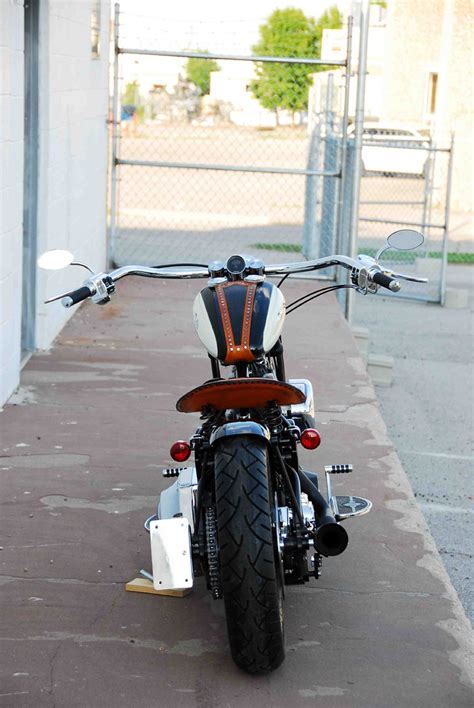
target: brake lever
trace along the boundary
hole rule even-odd
[[[404,274],[395,272],[390,269],[380,265],[376,258],[371,257],[364,254],[360,254],[357,259],[370,271],[375,268],[379,269],[383,272],[395,278],[399,278],[407,281],[421,283],[427,283],[429,282],[427,278],[422,278]]]
[[[390,272],[393,277],[394,277],[402,279],[406,281],[421,283],[427,283],[429,282],[428,278],[422,277],[422,278],[395,272],[391,271]]]

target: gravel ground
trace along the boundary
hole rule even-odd
[[[415,495],[426,518],[450,577],[471,622],[474,615],[473,558],[474,518],[472,477],[473,473],[473,302],[474,267],[453,265],[448,267],[448,287],[468,289],[470,293],[469,307],[461,309],[448,309],[432,304],[402,301],[391,298],[354,298],[353,325],[368,327],[370,334],[370,352],[394,356],[394,380],[391,387],[377,387],[378,398],[388,430],[411,482]]]

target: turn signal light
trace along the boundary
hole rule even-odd
[[[300,442],[305,449],[312,450],[316,449],[320,445],[321,441],[321,437],[318,431],[312,428],[308,428],[303,431],[300,438]]]
[[[177,441],[171,446],[170,450],[170,454],[173,460],[178,462],[182,462],[186,461],[189,457],[191,453],[191,449],[189,444],[185,441]]]

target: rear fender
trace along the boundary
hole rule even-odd
[[[235,437],[241,435],[251,435],[263,438],[268,443],[270,440],[270,432],[267,427],[254,421],[237,421],[233,422],[227,423],[213,431],[210,438],[210,445],[214,447],[217,443],[225,438]]]

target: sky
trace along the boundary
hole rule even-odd
[[[147,46],[155,48],[159,45],[161,49],[174,50],[197,48],[217,52],[248,54],[252,45],[258,40],[259,27],[275,9],[292,6],[302,9],[306,15],[317,18],[329,7],[336,4],[342,11],[350,2],[346,0],[242,0],[236,2],[225,2],[221,0],[175,0],[165,3],[158,0],[122,0],[120,3],[122,31],[120,45],[130,47],[143,48]]]

